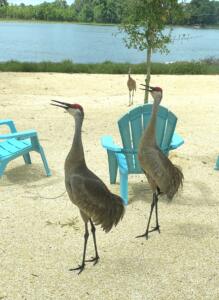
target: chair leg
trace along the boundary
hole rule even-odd
[[[120,195],[124,201],[125,205],[128,205],[128,173],[124,173],[120,171]]]
[[[31,164],[31,160],[30,155],[29,153],[25,154],[23,156],[25,163],[26,164]]]
[[[39,152],[41,156],[44,166],[46,173],[47,176],[51,176],[51,172],[49,168],[48,164],[44,151],[42,147],[40,145],[40,150]]]
[[[115,184],[116,183],[116,179],[117,175],[118,165],[117,160],[115,154],[111,151],[107,151],[108,157],[108,164],[109,168],[110,182],[111,184]]]
[[[0,178],[2,176],[7,165],[7,162],[1,162],[0,165]]]
[[[215,167],[215,170],[219,170],[219,156],[218,156]]]

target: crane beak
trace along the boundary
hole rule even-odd
[[[60,107],[66,109],[68,109],[71,105],[68,103],[55,100],[50,100],[56,103],[50,103],[51,105]]]
[[[154,88],[150,86],[143,84],[139,84],[141,85],[145,87],[146,88],[141,88],[142,90],[146,90],[150,92],[152,92]]]

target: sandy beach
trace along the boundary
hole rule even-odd
[[[32,165],[25,165],[22,158],[18,158],[9,164],[0,182],[0,299],[9,300],[85,300],[127,299],[134,300],[183,300],[187,299],[202,300],[219,300],[219,171],[214,170],[215,161],[219,153],[219,76],[176,76],[152,75],[151,84],[162,87],[164,92],[162,103],[178,116],[177,131],[185,140],[185,144],[170,154],[170,159],[182,168],[185,177],[184,186],[169,205],[162,197],[159,202],[161,233],[153,232],[148,240],[134,238],[144,232],[149,213],[152,194],[144,175],[132,175],[129,179],[129,201],[124,218],[110,233],[106,234],[97,226],[97,238],[100,260],[96,267],[89,262],[80,276],[68,270],[80,264],[82,258],[84,227],[78,208],[71,203],[66,193],[57,199],[65,190],[64,181],[64,161],[72,142],[74,126],[73,119],[61,110],[50,105],[51,99],[81,104],[84,108],[83,139],[87,165],[101,178],[114,193],[119,193],[119,184],[109,185],[108,169],[106,152],[100,144],[100,136],[107,134],[112,135],[117,143],[121,144],[116,121],[129,110],[128,104],[127,75],[48,74],[42,73],[0,73],[0,119],[13,119],[19,131],[36,128],[52,172],[52,177],[46,177],[41,159],[37,153],[32,153]],[[133,75],[138,87],[133,107],[143,103],[143,92],[139,88],[139,84],[144,82],[144,75]],[[88,258],[94,254],[92,237],[90,236],[87,254]],[[6,132],[4,128],[1,133]]]

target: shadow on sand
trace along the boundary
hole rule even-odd
[[[50,171],[52,172],[52,176],[51,177],[47,177],[42,166],[43,165],[32,164],[30,165],[23,165],[11,168],[5,171],[1,179],[0,180],[0,185],[3,186],[10,186],[16,184],[20,185],[24,184],[25,185],[30,184],[35,182],[39,182],[45,179],[50,179],[46,183],[45,181],[43,185],[49,185],[51,184],[51,178],[53,182],[54,181],[54,177],[52,177],[57,175],[55,171],[54,170]],[[55,181],[60,181],[60,179],[57,179],[57,176]]]

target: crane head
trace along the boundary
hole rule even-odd
[[[146,90],[150,92],[154,100],[158,101],[160,104],[163,95],[163,91],[162,88],[158,87],[152,87],[147,85],[141,84],[141,85],[145,87],[143,90]]]
[[[84,111],[83,108],[80,104],[74,103],[75,104],[70,104],[68,103],[55,100],[51,100],[55,103],[51,103],[51,105],[56,106],[63,108],[70,114],[73,116],[80,114],[83,118],[84,115]]]

